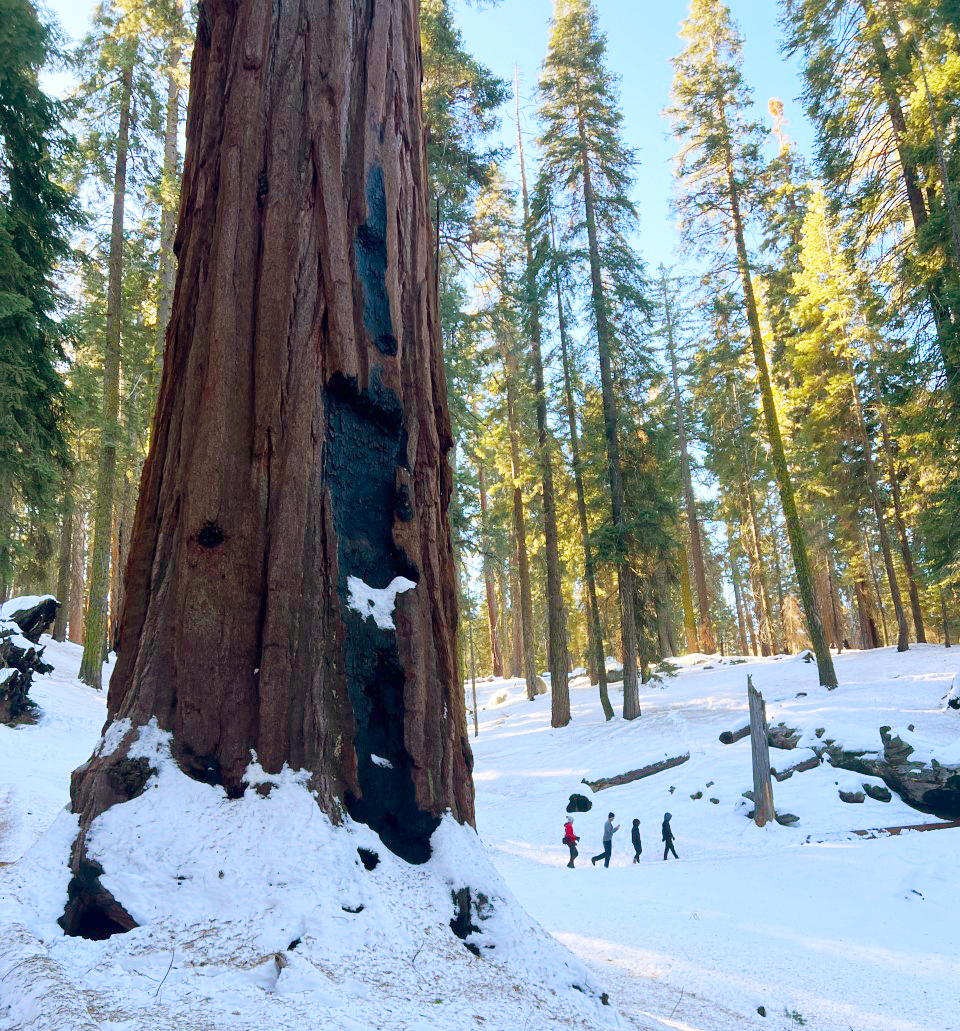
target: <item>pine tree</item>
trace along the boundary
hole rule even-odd
[[[541,299],[539,294],[534,256],[533,233],[520,118],[519,95],[517,90],[516,103],[516,118],[523,212],[523,231],[524,253],[522,306],[525,317],[525,327],[530,343],[530,354],[534,380],[538,461],[541,483],[542,519],[545,543],[546,601],[548,624],[548,663],[551,676],[551,722],[554,727],[566,726],[570,720],[566,615],[564,609],[561,565],[560,561],[552,452],[553,442],[547,423],[547,404],[542,347]]]
[[[59,302],[56,287],[56,269],[70,251],[69,233],[78,223],[78,213],[71,195],[57,179],[56,168],[71,144],[64,127],[64,109],[45,94],[39,84],[39,72],[52,51],[51,35],[28,0],[1,0],[0,5],[0,299],[0,599],[5,598],[13,573],[14,512],[45,520],[56,511],[58,487],[70,461],[66,439],[67,404],[57,364],[64,361],[61,328],[56,318]]]
[[[624,671],[624,718],[633,719],[640,715],[636,674],[637,647],[634,602],[634,574],[629,561],[630,542],[625,505],[617,395],[613,384],[613,355],[615,340],[611,325],[611,300],[610,275],[643,268],[626,240],[638,221],[629,195],[636,158],[623,141],[616,80],[605,66],[606,40],[599,28],[597,9],[590,0],[556,0],[548,50],[539,84],[541,133],[541,178],[564,193],[567,237],[585,238],[589,276],[590,304],[599,358],[613,534],[616,558]]]
[[[670,364],[674,414],[676,421],[683,498],[694,569],[700,618],[698,630],[698,647],[701,652],[710,654],[716,651],[716,644],[710,622],[710,611],[700,527],[692,485],[691,468],[678,368],[674,302],[670,294],[666,269],[661,265],[660,272],[664,325],[664,339]]]
[[[836,676],[818,610],[804,531],[798,513],[775,403],[754,286],[754,267],[746,242],[746,227],[752,196],[759,190],[758,161],[758,128],[748,119],[749,93],[741,75],[742,41],[726,6],[719,0],[692,0],[690,14],[680,31],[686,47],[673,61],[675,71],[671,112],[675,124],[674,133],[682,145],[677,161],[680,209],[688,237],[703,240],[720,236],[733,242],[754,359],[758,374],[766,430],[808,630],[817,660],[821,684],[836,687]]]

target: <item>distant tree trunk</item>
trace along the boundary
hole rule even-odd
[[[72,547],[74,528],[74,493],[73,474],[68,472],[64,486],[64,498],[62,511],[56,595],[60,603],[52,631],[53,638],[61,642],[65,640],[71,599]]]
[[[493,674],[497,677],[503,677],[503,663],[499,635],[499,619],[492,558],[486,551],[490,547],[487,523],[488,507],[484,467],[482,461],[477,460],[481,514],[481,535],[484,551],[482,561],[487,607],[489,639]]]
[[[697,652],[698,648],[697,632],[690,581],[687,552],[682,541],[679,546],[678,560],[680,581],[681,599],[683,609],[686,644],[688,654]]]
[[[240,795],[252,749],[265,770],[308,769],[318,806],[337,822],[344,810],[379,834],[384,844],[410,863],[429,859],[431,835],[445,812],[472,823],[473,801],[464,694],[456,656],[456,576],[446,511],[452,487],[447,455],[452,446],[441,353],[421,107],[417,0],[306,0],[300,5],[265,5],[249,0],[205,0],[194,54],[177,282],[158,405],[133,531],[119,657],[108,698],[109,720],[131,719],[134,729],[111,755],[95,755],[73,778],[71,797],[81,825],[72,868],[87,875],[85,834],[98,813],[126,799],[122,765],[136,729],[153,718],[172,735],[172,753],[185,771]],[[75,878],[63,924],[74,933],[95,922],[123,929],[133,921],[87,876]],[[361,586],[395,591],[393,626],[374,619],[354,593]]]
[[[740,204],[739,185],[735,173],[729,133],[724,141],[728,190],[737,260],[743,291],[750,338],[757,371],[770,452],[781,501],[802,604],[808,631],[817,663],[821,686],[837,687],[837,678],[817,607],[805,536],[796,505],[792,480],[787,463],[763,342]]]
[[[708,654],[716,651],[716,643],[711,625],[706,575],[700,527],[693,490],[686,431],[679,382],[679,376],[673,330],[672,309],[667,287],[666,273],[662,272],[661,281],[667,337],[667,348],[671,364],[674,408],[680,452],[681,484],[687,520],[699,610],[698,642],[700,651]]]
[[[86,537],[81,513],[76,513],[74,520],[74,532],[71,551],[72,556],[70,594],[68,624],[68,638],[73,643],[82,644],[84,640],[85,622],[84,590],[88,579],[85,559]]]
[[[496,575],[500,606],[500,634],[501,654],[504,658],[504,667],[506,671],[506,658],[510,657],[512,663],[512,622],[509,611],[507,578],[504,574],[503,564],[499,563]],[[513,675],[512,664],[509,672]]]
[[[517,572],[519,588],[522,668],[528,699],[533,700],[537,694],[537,678],[535,661],[533,609],[522,485],[523,479],[520,456],[519,431],[519,414],[517,410],[517,368],[514,340],[506,342],[504,355],[511,461],[511,473],[513,485],[513,518],[517,560]]]
[[[10,545],[13,522],[13,513],[14,493],[12,479],[7,475],[0,473],[0,603],[7,601],[12,577],[12,553]]]
[[[669,593],[667,585],[667,572],[662,564],[658,564],[653,579],[653,586],[652,593],[656,613],[658,636],[662,656],[674,657],[678,654],[673,631],[673,618],[669,598]]]
[[[917,643],[927,643],[913,557],[903,513],[902,497],[893,446],[885,413],[881,411],[879,417],[888,482],[890,487],[894,510],[894,519],[901,554],[908,582],[909,596]]]
[[[519,110],[519,94],[517,90],[517,132],[524,217],[526,318],[534,377],[535,401],[538,434],[537,455],[541,480],[542,514],[545,546],[547,633],[548,666],[551,674],[551,726],[556,727],[566,726],[570,721],[566,617],[564,604],[551,449],[552,442],[547,423],[546,394],[541,345],[541,323],[540,302],[535,279],[533,247]]]
[[[868,541],[864,537],[864,551],[876,602],[882,628],[882,646],[886,647],[889,643],[889,636],[882,592],[872,549]]]
[[[738,556],[733,544],[732,535],[728,524],[727,531],[732,584],[733,584],[738,627],[739,643],[742,655],[748,654],[748,649],[746,632],[745,615],[742,593],[740,576],[738,568]]]
[[[863,413],[859,390],[854,374],[852,362],[848,358],[849,370],[851,377],[851,398],[854,416],[864,457],[865,477],[874,514],[892,602],[898,627],[897,649],[900,653],[909,649],[909,633],[891,549],[883,503],[879,493],[878,477],[873,456],[873,446]]]
[[[555,277],[559,331],[564,385],[564,393],[577,501],[577,512],[584,556],[584,575],[587,599],[588,638],[589,642],[587,664],[591,676],[598,684],[601,704],[606,721],[613,718],[614,711],[610,702],[605,664],[604,642],[597,592],[595,563],[589,533],[577,419],[573,396],[572,381],[565,317],[559,273]],[[551,230],[553,234],[552,215],[551,211]]]
[[[940,595],[944,647],[949,648],[952,646],[948,613],[945,590],[941,588]]]
[[[767,582],[767,577],[762,547],[762,540],[753,481],[753,465],[747,450],[746,432],[742,429],[739,434],[741,464],[740,473],[742,504],[746,509],[746,540],[751,582],[757,621],[760,654],[765,656],[775,653],[777,643],[775,639]],[[731,378],[729,386],[736,414],[738,428],[744,428],[744,417],[739,394],[735,383]]]
[[[601,267],[589,154],[584,118],[581,112],[579,126],[582,182],[591,274],[591,295],[598,345],[603,413],[607,453],[613,527],[621,553],[618,559],[617,574],[621,616],[622,659],[624,667],[624,719],[631,720],[640,716],[637,676],[637,643],[634,604],[634,575],[627,552],[628,543],[625,516],[625,501],[620,451],[617,403],[613,385],[612,358],[612,338],[607,316],[607,305]]]
[[[133,73],[137,55],[132,49],[121,71],[122,88],[114,181],[113,206],[108,273],[108,289],[103,370],[103,392],[102,433],[95,500],[93,541],[91,555],[92,573],[88,595],[85,644],[79,675],[83,682],[99,690],[102,686],[102,669],[109,627],[110,562],[112,546],[114,489],[119,433],[121,324],[123,249],[123,230]]]
[[[865,649],[874,649],[880,647],[881,643],[875,621],[873,617],[867,581],[861,576],[857,576],[854,582],[854,587],[861,641],[861,647]]]
[[[522,612],[518,570],[518,554],[515,524],[512,533],[513,543],[510,562],[510,592],[511,640],[511,677],[516,678],[524,677],[523,650]]]
[[[180,64],[180,49],[173,46],[169,55],[170,69],[167,74],[167,89],[164,138],[164,156],[161,186],[161,222],[159,248],[159,280],[157,310],[157,331],[158,335],[157,360],[158,369],[162,367],[167,327],[169,323],[172,308],[176,270],[176,259],[173,250],[179,201],[179,163],[178,140],[180,104],[180,88],[173,70]]]

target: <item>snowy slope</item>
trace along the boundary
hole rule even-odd
[[[95,748],[105,721],[104,697],[74,681],[81,650],[49,641],[47,657],[58,668],[31,691],[43,714],[37,726],[0,727],[0,863],[0,959],[0,1030],[249,1029],[446,1031],[613,1027],[694,1031],[805,1026],[826,1031],[943,1031],[960,1028],[957,1003],[959,900],[954,883],[960,829],[864,840],[849,831],[931,821],[897,801],[844,804],[837,789],[857,787],[865,778],[822,766],[773,785],[776,807],[801,817],[795,828],[753,826],[742,792],[752,786],[749,739],[721,746],[718,735],[747,721],[746,673],[766,697],[768,716],[814,736],[819,729],[851,746],[880,748],[879,726],[890,725],[922,751],[955,762],[960,744],[960,714],[940,702],[960,664],[960,652],[931,646],[839,656],[840,690],[828,693],[817,685],[815,667],[792,657],[735,664],[691,656],[664,686],[643,690],[641,719],[604,723],[594,687],[574,681],[571,726],[551,729],[549,694],[528,702],[518,682],[479,682],[480,736],[474,740],[479,837],[446,821],[434,837],[434,858],[422,868],[400,863],[361,825],[330,826],[295,774],[250,777],[272,784],[268,798],[251,792],[237,803],[179,773],[167,757],[164,734],[147,731],[137,745],[158,769],[145,794],[97,821],[93,846],[106,871],[104,881],[143,926],[100,943],[65,938],[55,923],[67,898],[65,866],[76,824],[66,812],[70,774]],[[475,958],[450,931],[451,891],[467,884],[490,899]],[[580,779],[612,776],[686,751],[690,761],[651,778],[593,793]],[[571,792],[591,797],[595,808],[574,818],[582,838],[577,870],[566,869],[567,851],[559,842]],[[619,824],[611,869],[589,866],[609,810]],[[660,820],[671,811],[680,862],[661,860]],[[630,863],[629,830],[633,817],[641,818],[643,862]],[[357,847],[378,853],[377,868],[364,870]],[[803,747],[785,754],[791,764],[808,753]],[[124,728],[111,728],[107,748]]]
[[[836,660],[841,687],[832,693],[818,686],[815,666],[791,657],[732,664],[696,657],[680,660],[681,672],[662,687],[641,690],[642,718],[604,723],[596,692],[584,680],[572,682],[572,724],[551,729],[549,696],[526,702],[521,682],[478,683],[481,733],[474,743],[479,832],[498,854],[496,863],[527,910],[598,972],[607,971],[614,996],[629,1017],[665,1019],[667,1026],[721,1029],[747,1026],[820,1028],[831,1031],[944,1031],[960,1027],[957,1002],[959,901],[955,881],[960,829],[863,840],[850,830],[937,822],[898,801],[848,804],[839,800],[838,788],[857,789],[866,778],[824,765],[773,785],[776,808],[800,816],[797,826],[757,828],[745,815],[752,807],[740,794],[753,786],[749,738],[723,746],[717,737],[748,722],[746,674],[766,697],[768,718],[815,735],[818,728],[849,747],[881,748],[879,726],[889,725],[925,753],[956,763],[960,741],[960,713],[943,709],[941,700],[960,662],[960,651],[920,645],[901,655],[892,650],[845,653]],[[690,761],[650,778],[593,793],[581,780],[612,776],[686,751]],[[576,870],[565,869],[568,854],[560,839],[567,800],[573,791],[587,795],[595,808],[574,818],[582,852]],[[590,867],[589,856],[600,852],[602,823],[611,810],[620,824],[610,870]],[[661,820],[669,810],[681,861],[662,861]],[[640,817],[644,852],[640,865],[633,865],[629,836],[633,817]],[[771,750],[773,766],[785,767],[811,752]]]

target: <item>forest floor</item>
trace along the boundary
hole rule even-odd
[[[153,787],[100,826],[97,842],[107,885],[134,910],[141,927],[101,943],[63,937],[55,923],[66,899],[65,862],[76,825],[66,812],[70,772],[96,748],[105,716],[105,698],[75,681],[80,649],[50,642],[46,657],[57,668],[31,691],[41,713],[38,724],[0,729],[0,866],[0,965],[0,1031],[244,1031],[256,1029],[430,1031],[633,1028],[714,1031],[754,1028],[836,1031],[954,1031],[959,1028],[956,863],[960,829],[866,840],[851,831],[934,822],[898,801],[844,804],[837,790],[855,790],[867,779],[822,765],[773,785],[776,807],[800,817],[795,827],[755,827],[741,793],[752,786],[749,737],[724,747],[717,735],[747,722],[746,674],[766,697],[768,718],[803,731],[799,749],[772,755],[801,760],[818,728],[849,747],[880,748],[879,726],[889,725],[922,754],[960,763],[960,713],[941,707],[960,655],[933,645],[839,656],[837,692],[818,687],[815,666],[791,657],[744,662],[692,656],[679,661],[679,674],[641,692],[642,718],[604,722],[594,686],[573,680],[571,726],[551,729],[549,693],[529,703],[517,681],[478,682],[480,733],[474,747],[479,849],[473,835],[445,821],[434,840],[435,858],[417,869],[398,862],[365,827],[330,828],[293,775],[278,779],[272,794],[229,803],[212,787],[187,780],[164,758],[162,733],[142,741],[160,770]],[[494,914],[474,937],[485,959],[477,961],[449,931],[450,888],[466,884],[492,898]],[[646,779],[593,793],[581,780],[609,777],[688,751],[689,762]],[[575,871],[560,840],[567,801],[573,791],[590,797],[594,808],[575,817],[581,852]],[[590,866],[608,810],[619,825],[610,869]],[[662,861],[660,826],[664,811],[671,811],[679,860]],[[381,863],[369,874],[356,860],[357,845],[380,851]],[[642,862],[631,863],[630,826],[641,819]]]

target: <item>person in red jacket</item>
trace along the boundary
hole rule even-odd
[[[568,845],[570,852],[570,858],[567,864],[568,868],[575,868],[574,860],[579,854],[576,845],[580,838],[575,834],[573,824],[573,817],[569,815],[564,826],[564,833],[563,842]]]

